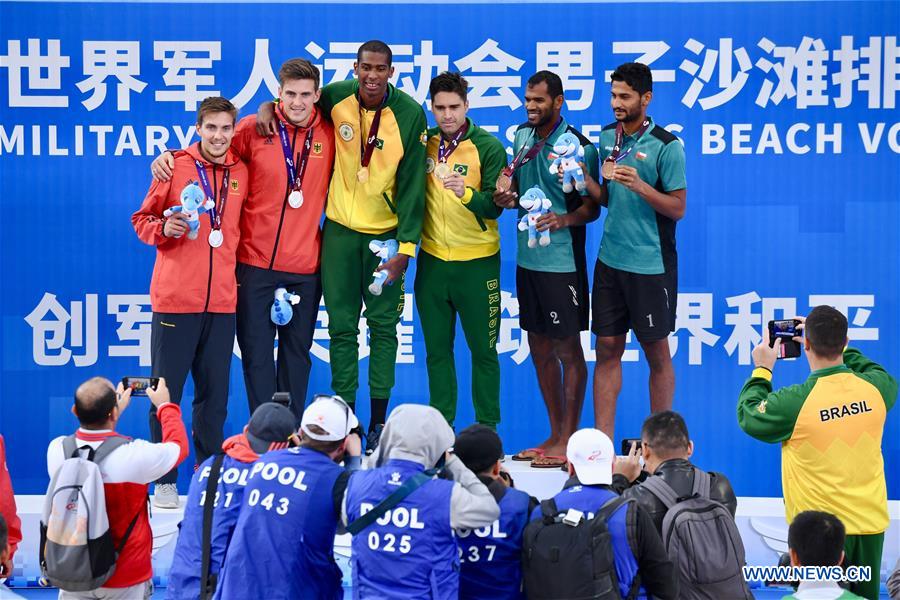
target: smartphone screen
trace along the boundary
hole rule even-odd
[[[639,454],[641,450],[641,438],[626,438],[622,440],[621,447],[621,455],[626,456],[630,454],[632,443],[636,443],[638,452]]]
[[[130,388],[132,391],[132,396],[147,396],[146,388],[151,388],[155,390],[159,382],[159,378],[151,377],[127,376],[122,379],[123,386],[127,389]]]
[[[792,338],[803,334],[796,328],[801,322],[792,318],[787,320],[774,320],[769,322],[769,338],[770,347],[774,347],[775,340],[780,337],[781,343],[778,359],[791,358],[795,358],[800,356],[800,343],[793,340]]]

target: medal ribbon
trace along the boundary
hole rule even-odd
[[[438,148],[438,163],[446,163],[450,156],[458,146],[462,138],[465,134],[468,128],[468,120],[466,122],[449,142],[446,149],[444,145],[444,136],[442,131]]]
[[[504,175],[511,177],[518,168],[520,168],[535,158],[545,145],[547,138],[543,138],[537,142],[534,146],[530,148],[526,155],[522,156],[528,145],[524,145],[513,159],[512,163],[503,170]],[[551,131],[551,133],[556,130],[562,121],[562,117],[560,117]],[[536,133],[536,127],[532,131],[532,139]]]
[[[224,170],[222,184],[219,196],[218,204],[205,170],[205,167],[201,161],[194,159],[199,181],[206,197],[214,202],[214,207],[209,212],[211,228],[217,230],[221,229],[221,224],[225,211],[227,199],[228,186],[230,171],[227,167]]]
[[[617,123],[616,129],[614,146],[612,152],[606,160],[617,163],[623,160],[633,151],[639,141],[650,125],[650,119],[645,119],[642,125],[635,135],[635,142],[623,153],[620,151],[624,142],[624,127],[621,122]]]
[[[278,118],[279,136],[285,161],[289,185],[292,191],[301,190],[312,145],[313,131],[313,127],[317,113],[311,120],[307,130],[302,153],[298,153],[296,159],[296,164],[294,160],[292,145],[288,138],[287,129],[283,121]],[[299,163],[299,169],[296,167]]]
[[[386,91],[383,101],[376,111],[371,124],[368,135],[365,140],[360,136],[361,160],[361,167],[368,167],[374,150],[376,145],[381,116],[383,108],[388,96]],[[360,103],[361,110],[360,113],[360,135],[362,132],[363,126],[362,111],[362,104]]]

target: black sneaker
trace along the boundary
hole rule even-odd
[[[385,425],[376,423],[366,436],[366,442],[365,455],[369,456],[373,454],[379,443],[381,434]]]

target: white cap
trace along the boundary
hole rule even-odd
[[[573,467],[580,482],[587,485],[610,484],[612,479],[612,466],[615,459],[615,454],[612,442],[602,431],[591,428],[577,430],[569,439],[567,446],[566,457]]]
[[[358,426],[358,421],[352,410],[340,396],[316,396],[314,400],[304,411],[301,422],[301,429],[306,437],[320,441],[339,441],[345,438],[351,430]],[[309,425],[314,425],[326,433],[315,433],[309,430]]]

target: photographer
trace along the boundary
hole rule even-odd
[[[612,487],[620,491],[625,498],[634,499],[651,517],[658,531],[662,532],[662,523],[668,508],[655,494],[642,484],[652,476],[659,477],[675,491],[678,498],[691,496],[697,467],[690,461],[694,447],[685,422],[681,415],[673,411],[663,411],[649,416],[642,425],[640,445],[629,452],[625,459],[616,461]],[[710,472],[710,497],[727,508],[733,518],[737,507],[737,500],[729,480],[721,473]],[[647,478],[642,477],[639,457],[643,458]]]
[[[213,455],[201,464],[192,479],[174,553],[166,592],[169,599],[207,598],[203,591],[215,590],[215,581],[221,568],[239,513],[251,465],[264,453],[285,448],[296,439],[294,432],[295,416],[288,406],[268,401],[257,408],[242,433],[227,438],[222,446],[223,454]],[[216,491],[208,492],[211,484]],[[218,483],[210,483],[213,476]],[[210,517],[207,525],[207,511]]]
[[[898,389],[896,381],[879,365],[863,356],[859,351],[848,347],[848,323],[844,315],[832,307],[818,305],[805,319],[797,318],[803,335],[792,339],[803,344],[811,372],[805,383],[772,391],[773,372],[782,342],[779,337],[770,348],[768,332],[764,334],[763,342],[753,350],[754,371],[741,390],[737,409],[739,425],[748,434],[762,441],[782,444],[782,481],[787,519],[790,523],[801,511],[818,510],[834,514],[845,524],[847,534],[843,549],[850,564],[871,567],[873,576],[871,581],[853,584],[851,591],[867,598],[877,599],[884,532],[888,525],[887,496],[881,445],[886,413],[895,403]]]
[[[493,428],[475,423],[457,434],[453,452],[478,478],[488,489],[500,508],[500,518],[491,525],[477,530],[465,529],[456,531],[460,557],[460,589],[459,598],[463,600],[489,597],[493,600],[517,600],[523,598],[521,560],[523,532],[532,511],[538,504],[538,500],[515,488],[508,473],[502,470],[501,461],[504,455],[501,440]]]
[[[301,420],[300,447],[266,453],[252,466],[244,493],[242,506],[220,575],[215,597],[223,599],[243,598],[331,600],[343,598],[341,572],[334,559],[333,548],[343,498],[351,470],[360,467],[361,442],[359,436],[349,432],[358,426],[357,418],[340,396],[317,396],[304,412]],[[344,459],[347,470],[337,464]]]
[[[98,598],[149,598],[152,593],[152,576],[151,553],[153,541],[147,503],[148,484],[178,466],[188,455],[188,440],[179,405],[171,402],[165,380],[160,378],[156,389],[147,388],[146,393],[155,409],[162,433],[162,442],[156,443],[135,439],[118,446],[102,460],[101,466],[109,528],[114,543],[119,549],[113,575],[99,588],[85,592],[60,591],[59,599]],[[123,438],[115,429],[121,414],[130,405],[133,391],[120,384],[117,389],[105,378],[95,377],[80,385],[76,391],[72,410],[81,425],[73,435],[59,437],[51,441],[47,453],[48,473],[51,479],[71,454],[66,452],[67,446],[77,447],[80,455],[85,457],[112,438]]]
[[[344,498],[342,520],[353,535],[352,551],[355,597],[387,599],[430,598],[435,600],[456,599],[459,594],[459,559],[454,530],[479,528],[491,525],[500,515],[500,509],[486,486],[454,455],[447,453],[454,443],[454,433],[439,411],[429,406],[405,404],[394,409],[387,421],[378,446],[372,457],[373,469],[358,472],[351,478]],[[433,477],[441,466],[452,476],[453,481]],[[391,498],[401,487],[406,494],[392,504]]]

